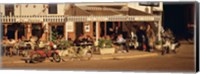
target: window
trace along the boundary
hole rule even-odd
[[[9,16],[12,15],[10,16],[14,15],[14,5],[12,4],[6,4],[5,7],[5,16]]]
[[[48,10],[49,14],[57,14],[57,4],[51,4],[47,5],[49,6]]]

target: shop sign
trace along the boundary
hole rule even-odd
[[[135,21],[154,21],[154,17],[135,17]]]
[[[16,19],[16,22],[42,22],[44,20],[41,18],[19,18],[21,19]]]
[[[108,18],[104,17],[89,17],[88,16],[87,21],[108,21]]]
[[[67,32],[73,32],[74,30],[74,25],[73,24],[75,23],[71,22],[67,21],[69,22],[66,22],[66,28]]]
[[[90,32],[90,25],[86,25],[85,28],[85,32]]]

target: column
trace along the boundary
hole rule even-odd
[[[52,32],[51,30],[51,26],[52,25],[48,24],[48,37],[49,39],[47,40],[51,41],[51,40],[52,34],[51,36]]]
[[[104,25],[104,36],[108,35],[107,34],[107,22],[105,20]]]
[[[43,36],[44,40],[49,40],[49,36],[48,33],[49,35],[49,31],[48,28],[49,30],[49,26],[48,22],[43,22],[44,34],[44,38]]]
[[[90,25],[91,29],[90,27],[91,32],[90,36],[91,35],[92,38],[94,35],[94,29],[96,29],[92,27],[94,26],[92,20],[90,23],[91,27]]]
[[[7,31],[8,24],[4,24],[4,35],[7,35],[7,33],[8,29]]]
[[[26,26],[26,39],[28,39],[29,41],[29,39],[32,35],[32,24],[31,23],[27,23]]]
[[[65,40],[68,40],[68,35],[67,26],[67,22],[65,22],[64,29],[64,34]]]
[[[16,29],[15,32],[15,40],[18,40],[18,29]]]
[[[100,35],[100,26],[99,22],[96,22],[96,41],[98,44],[98,40]]]
[[[158,37],[159,42],[161,39],[162,28],[163,30],[162,25],[161,16],[160,19],[158,22],[158,35],[157,33]]]

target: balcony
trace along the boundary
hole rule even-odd
[[[35,23],[50,22],[57,22],[57,23],[69,21],[76,21],[74,22],[78,21],[80,22],[93,21],[160,21],[161,17],[162,16],[154,16],[156,15],[152,16],[119,16],[121,15],[115,16],[71,16],[57,15],[45,16],[47,15],[41,16],[30,16],[26,15],[28,16],[3,16],[0,18],[0,22],[5,23]]]
[[[62,15],[54,15],[48,16],[44,15],[44,16],[39,15],[41,16],[33,15],[24,15],[22,16],[2,16],[0,19],[1,22],[6,23],[15,23],[22,22],[26,23],[33,22],[37,23],[42,22],[65,22],[65,17]]]

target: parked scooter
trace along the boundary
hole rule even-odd
[[[163,46],[162,53],[161,54],[163,55],[167,53],[167,54],[170,53],[171,50],[173,53],[177,53],[177,49],[180,45],[181,44],[177,41],[176,41],[174,36],[172,35],[169,34],[171,33],[166,33],[170,35],[166,35],[166,34],[162,36]]]

